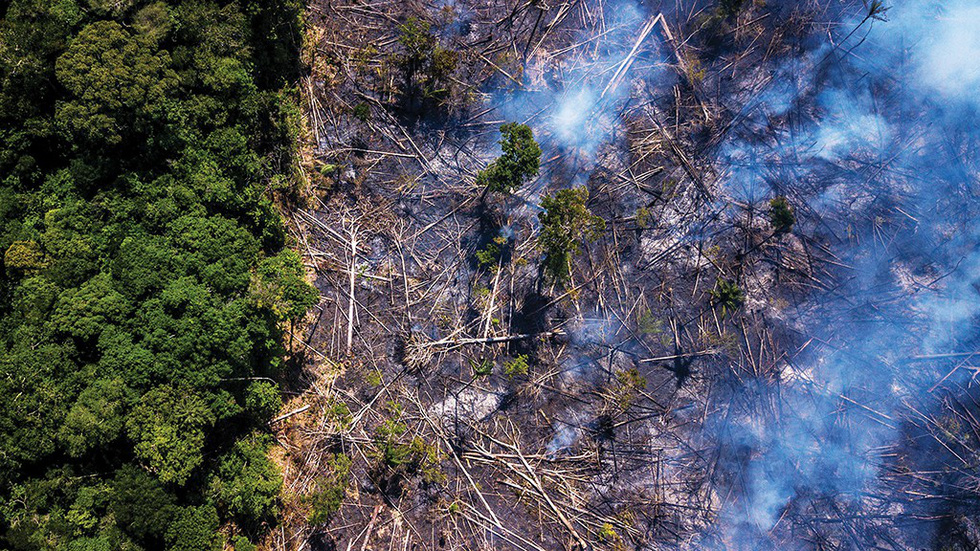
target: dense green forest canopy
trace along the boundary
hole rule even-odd
[[[291,87],[299,73],[300,7],[298,0],[16,0],[0,3],[0,438],[0,549],[89,551],[117,549],[208,550],[226,543],[248,550],[274,519],[281,478],[265,455],[271,440],[267,426],[281,400],[274,380],[282,374],[281,326],[299,317],[316,301],[316,292],[304,281],[301,260],[286,247],[285,231],[270,195],[285,186],[293,166],[298,117]]]

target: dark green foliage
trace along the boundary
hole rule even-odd
[[[281,477],[265,455],[271,443],[271,438],[265,434],[257,433],[236,443],[234,449],[227,453],[219,460],[218,467],[210,485],[210,493],[216,503],[243,526],[256,526],[261,522],[272,518],[275,514],[281,481]]]
[[[282,406],[282,399],[278,385],[270,381],[254,381],[249,384],[246,390],[245,399],[245,411],[255,420],[259,423],[266,423],[272,419]]]
[[[284,250],[275,256],[263,260],[259,265],[257,271],[258,277],[253,280],[253,294],[259,301],[259,306],[271,310],[279,320],[296,320],[317,303],[318,294],[305,280],[302,262],[299,256],[291,250]]]
[[[403,94],[410,108],[416,110],[433,102],[438,103],[449,95],[450,78],[456,69],[458,60],[456,52],[440,46],[435,36],[431,33],[429,23],[411,16],[405,23],[399,26],[399,41],[405,51],[398,60],[405,77],[405,89]]]
[[[541,150],[533,137],[533,132],[527,125],[516,123],[508,123],[501,126],[502,137],[500,143],[503,153],[485,169],[479,172],[476,179],[476,184],[490,192],[510,193],[538,174],[540,163]]]
[[[280,403],[279,386],[265,381],[282,375],[282,322],[300,318],[317,299],[298,256],[284,248],[285,230],[266,190],[286,190],[299,126],[292,85],[297,74],[300,3],[295,0],[14,0],[0,9],[0,402],[0,549],[69,550],[213,549],[221,546],[220,524],[232,521],[255,537],[276,512],[280,477],[265,455],[271,440],[263,434]]]
[[[158,1],[149,4],[137,11],[133,17],[133,28],[141,35],[153,43],[159,43],[170,32],[173,27],[174,21],[170,13],[169,7],[163,1]]]
[[[218,551],[221,547],[221,536],[216,533],[219,526],[219,521],[216,509],[211,505],[204,505],[197,507],[184,507],[177,512],[166,532],[167,551]]]
[[[161,482],[183,485],[203,459],[203,448],[206,431],[215,423],[215,415],[204,400],[185,387],[180,389],[169,386],[159,386],[144,394],[127,420],[128,437],[134,442],[134,453],[144,467],[159,478]]]
[[[349,477],[351,464],[350,458],[343,454],[335,454],[329,463],[329,474],[320,477],[316,482],[314,491],[304,497],[303,501],[310,507],[308,518],[309,523],[313,525],[319,525],[327,523],[339,509],[346,494],[346,488]]]
[[[470,359],[469,363],[473,371],[474,377],[483,377],[491,375],[493,371],[494,363],[492,360],[484,358],[480,360],[474,359]]]
[[[387,420],[376,429],[374,439],[378,458],[383,465],[390,468],[398,468],[409,462],[411,453],[410,446],[400,441],[407,429],[405,424],[392,420]]]
[[[559,283],[565,283],[570,278],[572,257],[578,253],[584,241],[596,239],[605,228],[605,221],[591,213],[587,207],[588,191],[585,187],[560,190],[556,194],[543,197],[541,205],[544,210],[539,216],[542,226],[538,239],[539,246],[545,254],[544,274]]]
[[[371,112],[370,108],[368,104],[362,102],[354,106],[352,113],[355,118],[363,122],[368,122],[371,117]]]
[[[379,487],[387,493],[394,495],[400,494],[404,489],[404,483],[408,477],[419,475],[424,481],[432,483],[442,480],[445,476],[438,468],[440,457],[436,448],[427,444],[418,437],[410,438],[406,437],[407,425],[394,419],[387,419],[375,430],[372,454],[377,462],[374,477]],[[395,410],[396,415],[400,412]]]
[[[152,41],[143,36],[134,36],[116,21],[97,21],[85,27],[72,41],[65,53],[58,58],[55,66],[57,80],[68,92],[68,97],[57,105],[55,119],[59,128],[77,149],[94,153],[106,147],[117,145],[124,139],[146,139],[152,135],[151,126],[165,117],[177,83],[177,75],[170,67],[171,61],[168,53],[157,51]]]
[[[83,16],[82,8],[73,0],[12,0],[0,25],[0,53],[0,116],[6,124],[0,125],[0,143],[7,144],[0,153],[0,175],[15,180],[35,180],[40,174],[36,159],[48,151],[49,147],[42,142],[53,132],[53,121],[46,107],[52,107],[57,87],[55,78],[54,60],[63,50]],[[18,125],[8,123],[23,122]]]
[[[91,450],[107,447],[122,434],[133,393],[120,378],[110,380],[102,379],[95,381],[83,391],[69,411],[58,434],[59,440],[71,457],[79,457]]]
[[[794,211],[784,196],[779,196],[770,200],[769,207],[769,214],[770,222],[774,230],[777,234],[788,233],[792,230],[796,220]]]
[[[513,358],[504,362],[503,367],[504,374],[509,378],[527,375],[529,370],[528,356],[524,354],[521,354]]]
[[[616,371],[616,383],[610,390],[611,396],[620,410],[625,411],[631,407],[637,400],[640,394],[647,384],[646,378],[641,375],[637,369],[635,367],[624,370]]]
[[[719,13],[726,17],[736,16],[741,10],[746,0],[720,0],[717,9]]]
[[[235,551],[257,551],[257,546],[249,541],[246,537],[240,535],[236,535],[231,538],[232,549]]]
[[[712,304],[722,307],[722,316],[728,315],[727,313],[736,311],[744,302],[744,293],[734,281],[726,280],[719,278],[716,282],[715,286],[710,292]]]
[[[399,26],[400,35],[399,40],[405,50],[405,64],[411,64],[413,70],[418,70],[431,54],[436,45],[436,38],[430,33],[430,26],[428,22],[422,21],[415,17],[409,17],[405,23]]]
[[[59,297],[52,314],[52,323],[57,333],[69,335],[81,341],[95,341],[107,327],[120,323],[131,311],[131,306],[125,298],[113,288],[111,278],[106,274],[99,274],[76,288],[65,290]]]
[[[476,252],[476,256],[479,266],[485,268],[496,269],[501,261],[509,240],[503,236],[496,237],[483,248]]]
[[[141,469],[133,465],[125,465],[118,471],[111,485],[110,509],[118,526],[135,538],[142,540],[155,537],[162,538],[176,511],[176,498],[170,493],[153,477]]]

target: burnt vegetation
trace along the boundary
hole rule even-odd
[[[854,120],[874,120],[872,115],[834,114],[872,94],[890,106],[901,100],[876,82],[861,82],[861,64],[847,57],[887,15],[881,3],[683,2],[679,5],[604,0],[583,2],[313,3],[310,8],[305,79],[307,203],[292,211],[292,229],[325,299],[303,339],[314,358],[303,375],[304,389],[286,409],[310,409],[288,420],[279,435],[291,456],[283,549],[368,547],[379,544],[430,549],[589,549],[966,548],[976,540],[976,467],[977,405],[959,370],[913,404],[899,395],[943,376],[938,362],[925,358],[906,371],[894,355],[925,355],[928,320],[910,314],[909,289],[952,268],[942,254],[919,258],[909,230],[932,205],[881,163],[913,140],[879,132],[897,144],[854,138]],[[310,526],[308,498],[339,456],[351,480],[342,499]],[[342,423],[331,413],[338,403],[351,415]],[[954,422],[942,401],[960,400]],[[958,333],[942,337],[954,349],[962,340]],[[953,536],[932,537],[940,524]]]

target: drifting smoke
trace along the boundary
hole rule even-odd
[[[701,547],[765,549],[790,541],[793,548],[812,546],[812,532],[844,530],[837,524],[797,531],[791,526],[794,515],[852,514],[858,531],[848,536],[857,547],[876,545],[873,527],[894,531],[911,511],[888,502],[881,448],[900,439],[899,417],[909,402],[919,403],[942,375],[926,365],[901,363],[908,356],[956,350],[959,343],[975,339],[980,302],[975,284],[980,266],[976,153],[980,142],[980,7],[972,0],[941,2],[917,0],[895,4],[887,13],[888,21],[866,20],[848,42],[787,62],[794,68],[816,65],[806,74],[777,70],[777,85],[720,149],[719,161],[728,167],[726,184],[731,195],[755,202],[783,192],[813,210],[809,229],[827,240],[843,265],[840,285],[831,293],[810,298],[817,303],[800,322],[821,342],[804,360],[786,367],[782,389],[777,396],[761,381],[736,389],[732,415],[717,420],[711,428],[728,451],[722,461],[740,495],[723,506],[717,533],[705,536]],[[793,110],[814,115],[795,117],[788,131],[772,131],[765,122]],[[930,546],[932,534],[917,529],[901,533],[911,547]],[[864,13],[841,26],[845,34],[863,22]],[[777,132],[775,139],[760,139],[765,132]],[[820,83],[807,82],[820,69]]]
[[[852,155],[854,151],[866,148],[876,151],[883,151],[892,138],[890,125],[880,113],[853,112],[839,107],[848,105],[854,96],[839,90],[832,90],[820,96],[820,106],[828,112],[828,117],[817,127],[814,139],[815,155],[825,160],[833,162],[842,160]]]
[[[631,51],[637,30],[648,18],[636,2],[625,0],[617,3],[615,9],[605,11],[606,31],[598,37],[583,34],[576,42],[584,45],[571,54],[535,57],[536,66],[528,67],[529,87],[502,95],[495,102],[506,120],[528,121],[541,145],[575,152],[587,158],[593,157],[600,147],[611,140],[617,128],[622,101],[629,93],[629,79],[621,78],[611,86],[612,77]],[[637,63],[632,66],[631,75],[655,80],[667,74],[659,69],[659,60],[653,67],[648,60],[639,68]],[[592,166],[583,168],[582,181],[575,183],[583,185]],[[551,59],[555,66],[546,66],[549,62],[540,59]],[[655,42],[655,35],[646,39]]]
[[[598,145],[593,136],[593,140],[588,140],[589,131],[585,124],[590,119],[597,102],[596,92],[588,88],[582,88],[565,94],[557,103],[556,112],[552,118],[553,134],[561,143],[582,147],[592,151]],[[582,137],[586,137],[584,143]]]
[[[903,47],[900,41],[904,38],[908,43],[915,69],[913,78],[907,79],[925,93],[935,92],[945,100],[971,103],[975,106],[980,105],[980,42],[980,6],[971,0],[955,0],[951,2],[929,2],[921,1],[895,7],[889,14],[894,24],[902,29],[902,37],[880,33],[875,37],[878,42],[895,50]],[[919,17],[929,18],[925,26]]]
[[[832,44],[825,40],[803,54],[774,62],[772,82],[740,112],[738,125],[715,152],[728,196],[758,206],[778,193],[787,195],[800,212],[800,232],[827,244],[841,267],[831,291],[815,292],[793,323],[816,343],[787,361],[777,390],[767,381],[743,381],[734,389],[730,407],[707,421],[706,432],[721,448],[716,494],[723,501],[716,526],[691,544],[697,549],[811,548],[811,538],[840,540],[841,522],[797,529],[798,518],[850,516],[859,531],[846,536],[857,548],[877,545],[875,530],[898,532],[911,507],[891,499],[883,477],[886,466],[882,450],[901,439],[901,419],[910,401],[920,404],[941,375],[926,364],[905,364],[907,357],[959,349],[957,344],[975,339],[980,305],[975,274],[980,273],[980,219],[978,155],[980,146],[980,9],[975,0],[912,0],[892,5],[885,21],[866,17],[866,10],[842,22]],[[614,138],[631,79],[609,88],[611,77],[632,48],[631,38],[648,18],[636,3],[606,2],[609,32],[599,40],[592,58],[558,59],[560,77],[549,77],[544,67],[528,67],[529,88],[498,95],[494,102],[503,119],[529,122],[546,152],[574,151],[588,159],[568,184],[585,184],[601,146]],[[573,344],[582,347],[612,340],[605,321],[584,320],[569,328]],[[579,435],[573,423],[558,424],[548,450],[553,453],[571,445]],[[665,81],[668,75],[650,61],[631,69],[632,80]],[[930,546],[931,533],[906,529],[896,536],[913,548]],[[564,367],[572,381],[586,376],[586,362]]]
[[[570,448],[580,436],[581,430],[574,426],[563,422],[556,422],[554,429],[554,436],[548,444],[546,448],[548,453],[552,455],[562,450]]]

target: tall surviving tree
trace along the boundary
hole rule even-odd
[[[744,293],[735,281],[724,279],[720,277],[716,280],[715,286],[709,291],[712,306],[720,306],[723,317],[738,310],[745,301],[745,297]]]
[[[770,222],[776,234],[780,234],[789,233],[792,229],[796,220],[794,209],[790,206],[786,196],[778,196],[769,201],[769,216]]]
[[[456,52],[440,46],[436,37],[431,31],[429,23],[411,16],[404,24],[399,25],[400,34],[398,40],[405,52],[397,60],[404,74],[405,84],[403,99],[410,113],[417,114],[427,103],[431,106],[436,106],[449,95],[452,82],[450,77],[456,69],[458,60]]]
[[[495,160],[486,168],[478,173],[476,180],[477,185],[484,188],[485,192],[511,193],[539,174],[541,150],[534,139],[532,129],[525,124],[515,123],[506,123],[500,127],[502,135],[500,142],[503,154]]]
[[[586,187],[560,190],[553,195],[544,196],[541,205],[544,211],[538,214],[542,227],[537,241],[545,256],[543,267],[544,274],[559,284],[563,284],[569,280],[573,258],[580,250],[585,241],[596,239],[605,228],[605,220],[592,214],[587,205],[589,194]]]

